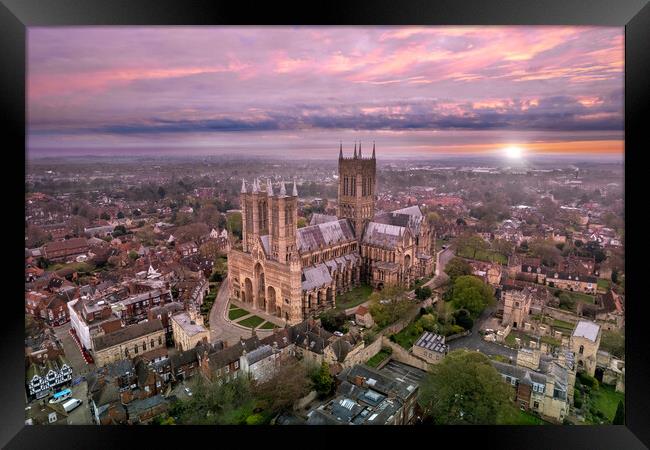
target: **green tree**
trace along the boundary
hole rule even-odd
[[[100,216],[100,218],[107,221],[110,220],[110,215],[106,212],[102,212]]]
[[[129,251],[128,255],[131,260],[137,260],[139,256],[139,255],[136,251],[132,250],[130,251]]]
[[[302,228],[307,226],[307,222],[305,218],[303,217],[299,217],[297,223],[297,228]]]
[[[113,232],[112,235],[114,237],[118,237],[126,234],[127,233],[126,229],[124,225],[119,225],[115,227]]]
[[[449,277],[452,284],[459,276],[469,275],[472,273],[472,269],[470,265],[464,260],[457,257],[453,257],[446,265],[444,271]]]
[[[427,299],[428,298],[432,295],[432,291],[430,287],[426,286],[421,286],[416,288],[414,292],[416,296],[416,298],[422,301]]]
[[[170,415],[177,416],[179,424],[205,425],[217,425],[244,424],[248,416],[252,414],[254,400],[252,396],[250,383],[247,377],[241,376],[220,385],[218,383],[206,381],[202,377],[197,377],[197,382],[192,387],[193,394],[190,399],[177,402],[170,411]]]
[[[117,214],[117,219],[123,219],[125,216],[123,212],[121,211],[120,210]]]
[[[506,424],[512,421],[517,411],[512,400],[514,396],[511,387],[507,385],[486,356],[478,352],[463,350],[457,350],[449,353],[440,363],[432,366],[431,371],[421,382],[418,402],[423,409],[425,415],[431,417],[435,424],[447,425],[458,424]]]
[[[369,296],[370,304],[369,310],[374,320],[380,328],[382,328],[397,321],[405,316],[411,305],[404,290],[395,286],[390,286],[378,292],[374,292]]]
[[[231,213],[227,215],[227,228],[229,232],[236,236],[240,239],[242,239],[242,218],[241,213]]]
[[[467,309],[473,317],[477,317],[487,305],[493,303],[494,299],[492,288],[477,277],[470,275],[466,275],[457,278],[452,286],[451,301],[456,309]]]
[[[312,373],[311,377],[312,383],[314,388],[321,398],[325,398],[331,394],[334,388],[334,380],[330,372],[329,366],[324,360],[318,369],[317,367]]]
[[[612,423],[615,425],[625,425],[625,417],[624,404],[622,400],[620,400],[618,404],[614,419]]]
[[[274,414],[291,409],[295,402],[309,393],[312,383],[305,363],[295,360],[289,360],[278,367],[272,378],[265,382],[253,385],[252,391],[255,398],[263,403],[266,410]]]

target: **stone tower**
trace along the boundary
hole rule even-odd
[[[341,144],[338,163],[339,174],[338,197],[338,218],[347,218],[351,221],[357,239],[361,239],[365,226],[374,216],[376,177],[376,168],[375,147],[373,143],[372,157],[363,159],[362,153],[361,142],[357,154],[357,146],[355,142],[353,158],[344,158]]]
[[[298,207],[297,203],[298,197],[297,188],[294,181],[291,195],[287,195],[286,188],[283,181],[281,182],[278,195],[274,195],[270,181],[267,188],[268,198],[268,217],[270,218],[269,227],[271,258],[283,264],[288,264],[294,254],[297,255],[297,211]]]
[[[243,251],[250,252],[254,244],[256,243],[260,236],[268,234],[268,194],[260,189],[259,180],[255,178],[251,190],[249,191],[244,180],[242,180],[242,185],[240,197],[240,201],[242,210],[242,231]]]

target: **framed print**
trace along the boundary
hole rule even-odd
[[[13,256],[7,278],[25,303],[10,295],[3,334],[5,372],[2,436],[6,448],[117,446],[137,438],[184,443],[189,437],[262,443],[314,437],[373,445],[387,438],[407,442],[444,432],[455,442],[528,448],[644,448],[648,443],[642,271],[643,243],[641,204],[643,118],[647,108],[649,6],[644,1],[607,2],[490,2],[328,3],[311,9],[247,8],[225,3],[125,2],[3,2],[3,82],[7,168],[24,167],[24,180],[7,179],[8,192],[24,182],[24,247],[24,282]]]

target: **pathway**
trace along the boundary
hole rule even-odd
[[[229,299],[229,279],[225,278],[220,287],[211,310],[209,323],[210,335],[210,341],[214,343],[220,340],[227,342],[230,345],[236,344],[241,338],[250,337],[252,333],[250,329],[236,325],[227,318]],[[264,330],[256,329],[256,334],[260,337],[268,336],[273,330]],[[268,320],[271,316],[254,310],[254,314]],[[278,318],[275,316],[273,322],[278,324]]]

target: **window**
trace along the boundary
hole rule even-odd
[[[159,336],[158,341],[159,345],[162,345],[162,338],[163,337]]]
[[[224,371],[225,374],[228,374],[229,372],[229,366],[225,366]]]
[[[134,346],[134,353],[138,354],[136,353],[138,353],[138,348],[137,344],[135,345]]]
[[[581,354],[582,355],[584,351],[584,347],[582,344],[579,349],[579,354]]]
[[[234,366],[235,369],[238,369],[239,367],[239,361],[235,361]]]
[[[146,342],[147,341],[143,342],[142,346],[143,350],[143,352],[146,351]]]
[[[536,409],[540,408],[539,407],[539,402],[536,401],[533,403],[533,407]]]

